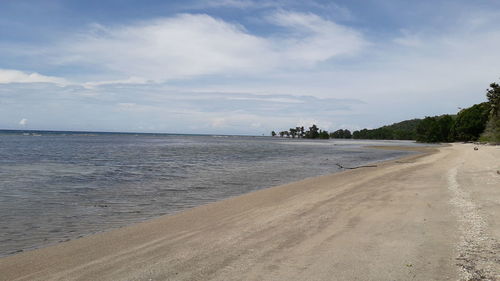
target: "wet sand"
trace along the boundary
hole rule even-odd
[[[480,146],[477,152],[472,144],[454,144],[446,147],[424,149],[425,153],[379,164],[375,167],[360,168],[262,190],[127,227],[0,259],[0,280],[495,280],[500,279],[500,171],[500,147]]]

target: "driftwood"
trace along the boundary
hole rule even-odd
[[[367,165],[352,167],[345,167],[338,163],[336,163],[337,166],[342,169],[356,169],[360,168],[373,167],[377,167],[377,165]]]

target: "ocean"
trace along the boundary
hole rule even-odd
[[[12,132],[0,135],[0,257],[131,224],[167,214],[171,214],[203,204],[269,187],[339,171],[338,163],[346,168],[404,156],[412,152],[369,149],[365,145],[419,145],[406,141],[373,141],[288,139],[265,137],[177,135],[82,133],[39,132],[26,134]]]

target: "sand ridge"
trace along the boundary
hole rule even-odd
[[[426,149],[427,153],[378,164],[374,167],[355,169],[258,191],[127,227],[0,259],[0,280],[493,280],[500,279],[500,247],[495,248],[500,236],[500,223],[497,216],[500,212],[500,176],[495,172],[499,169],[500,147],[482,146],[475,152],[472,144],[453,144],[452,146]],[[479,225],[478,231],[468,237],[466,233],[475,224]],[[464,241],[476,245],[472,250],[463,245]],[[475,212],[465,221],[460,219],[471,212]]]

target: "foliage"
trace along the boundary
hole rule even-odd
[[[421,119],[410,119],[412,120],[407,120],[393,124],[388,126],[383,126],[393,131],[392,132],[392,139],[403,140],[415,140],[416,138],[416,129],[418,125],[421,121]]]
[[[314,139],[319,138],[319,128],[315,125],[313,124],[309,129],[309,131],[306,131],[305,134],[305,138],[307,138]]]
[[[493,143],[500,144],[500,116],[497,115],[496,117],[490,117],[486,126],[484,134],[481,136],[480,140],[485,142],[489,142]]]
[[[327,132],[329,131],[323,131],[321,129],[318,135],[318,138],[323,139],[329,139],[330,137],[329,133]]]
[[[353,139],[372,139],[403,140],[416,140],[416,129],[421,119],[413,119],[411,120],[407,120],[390,125],[381,127],[376,129],[368,130],[370,129],[365,129],[358,131],[354,131],[352,135]]]
[[[305,131],[305,128],[303,126],[299,127],[291,128],[287,131],[283,131],[279,132],[280,137],[304,138],[317,139],[329,139],[330,137],[328,131],[320,130],[317,126],[313,124],[309,129],[308,131]],[[270,135],[275,136],[276,135],[274,131],[272,131]]]
[[[486,95],[490,104],[491,108],[491,113],[493,116],[498,115],[498,114],[500,110],[500,86],[496,83],[491,83],[490,85],[490,89],[487,89],[487,93]]]
[[[453,128],[453,135],[456,140],[465,141],[474,141],[478,140],[480,136],[483,132],[485,128],[487,123],[490,110],[490,105],[487,101],[483,103],[474,105],[470,108],[462,109],[457,115]]]
[[[496,83],[490,83],[490,89],[487,89],[486,95],[488,99],[490,106],[490,112],[489,117],[484,134],[481,136],[481,140],[496,143],[500,143],[500,86]]]
[[[392,129],[395,131],[416,131],[416,129],[421,119],[410,119],[412,120],[407,120],[392,124],[393,125],[383,126]]]
[[[353,138],[356,139],[393,139],[392,131],[389,129],[382,127],[379,128],[370,130],[366,129],[361,129],[363,130],[353,132]]]
[[[452,130],[454,123],[454,119],[449,115],[440,115],[442,116],[427,117],[422,120],[419,124],[417,128],[417,135],[416,140],[420,142],[428,142],[432,143],[439,142],[449,142],[454,141]]]
[[[334,132],[330,133],[330,137],[332,138],[341,139],[351,139],[352,137],[352,136],[351,132],[347,129],[340,129]]]

